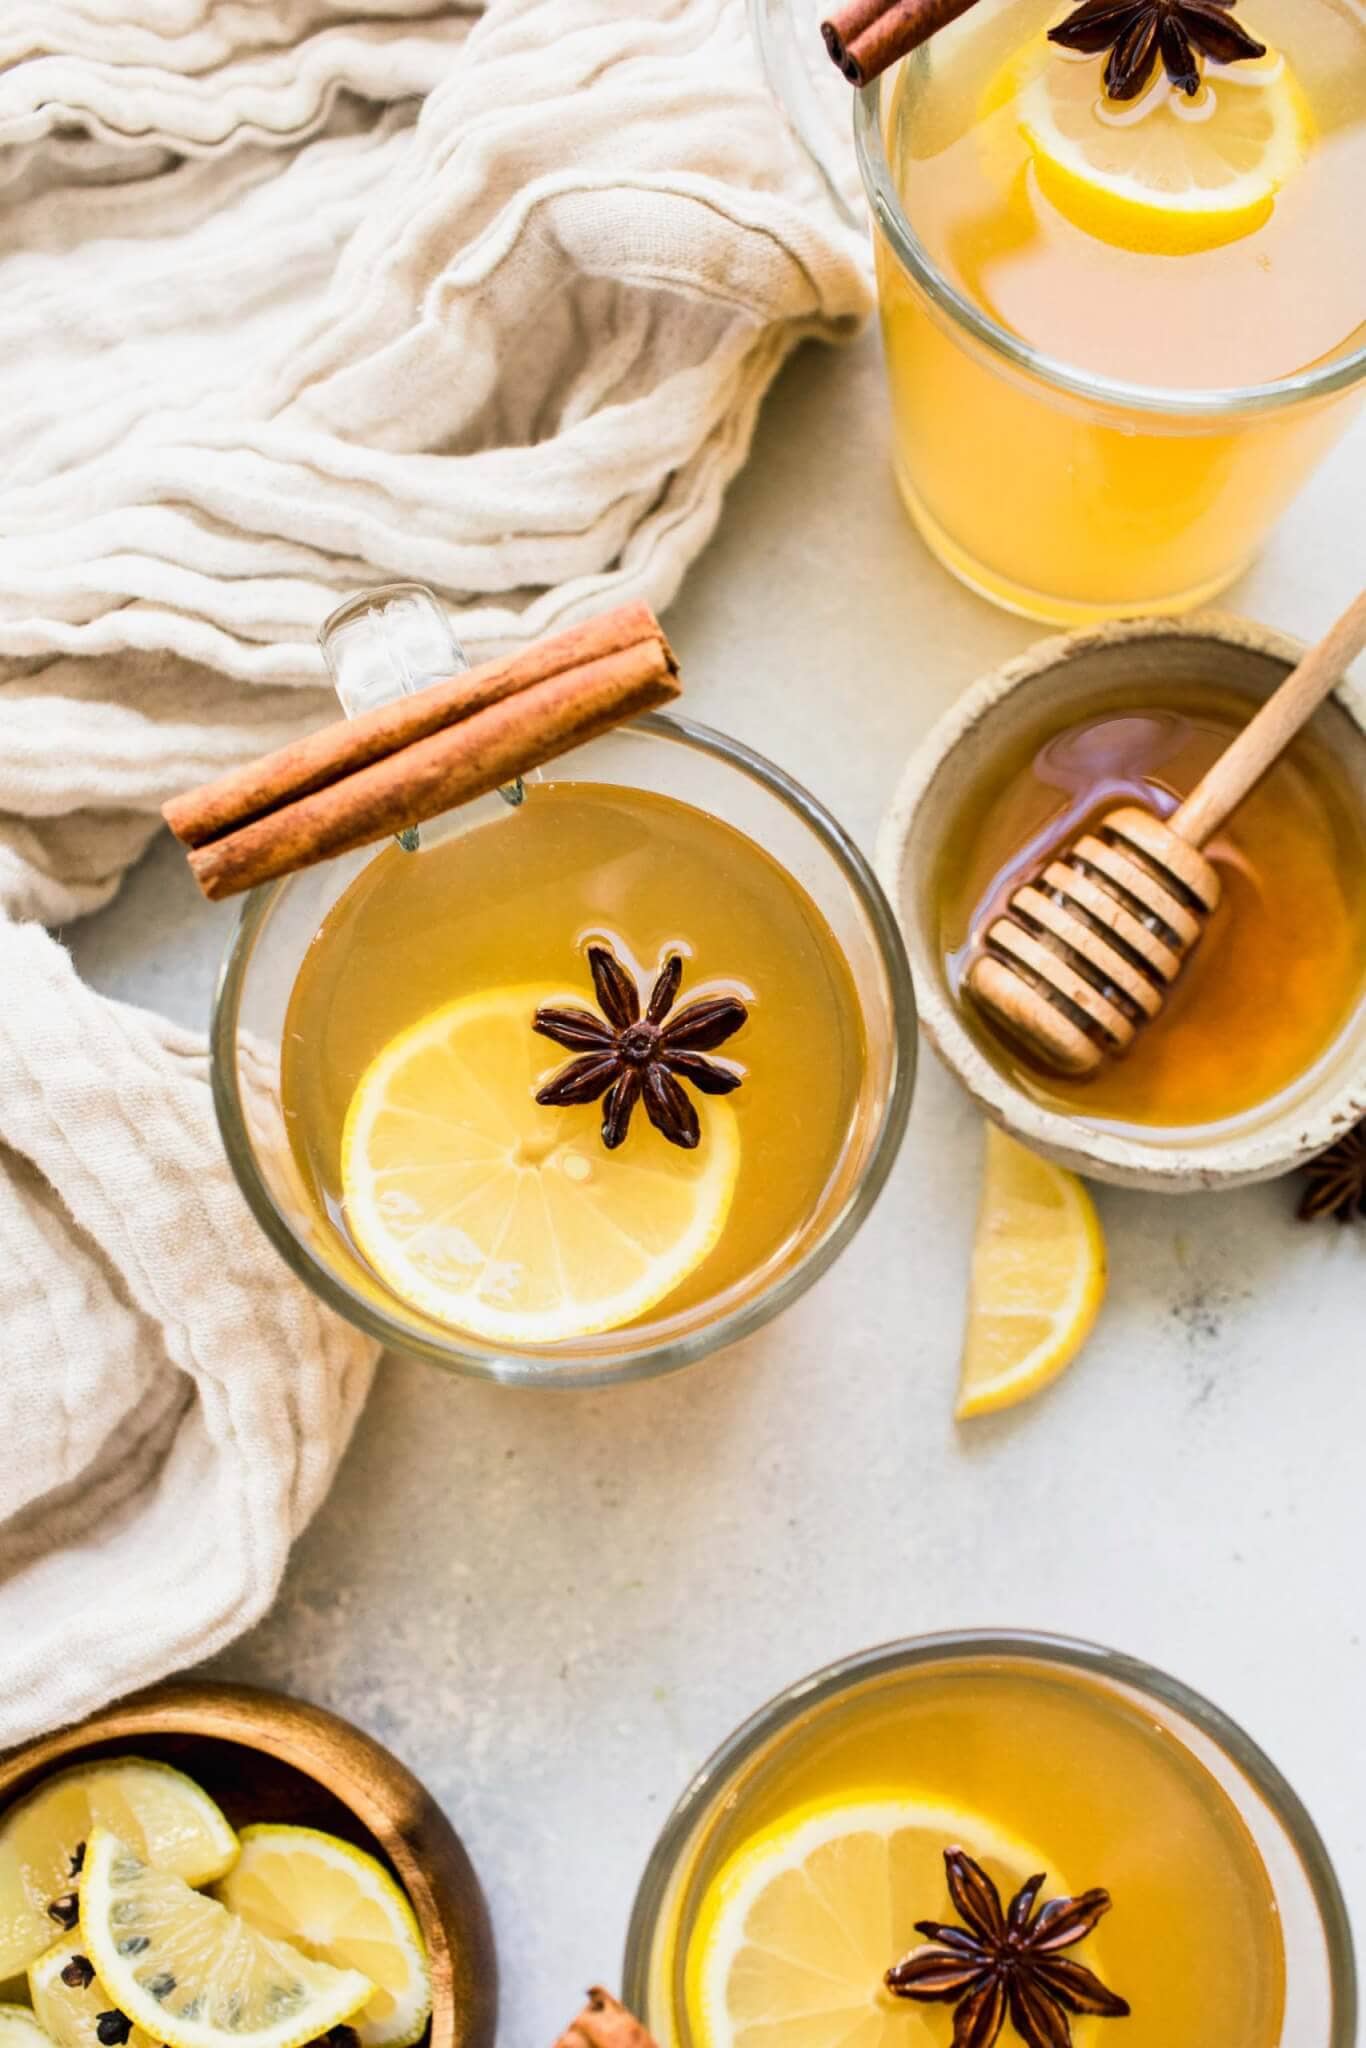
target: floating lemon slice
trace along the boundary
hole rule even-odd
[[[100,2033],[100,2020],[119,2015],[115,2002],[97,1976],[75,1937],[66,1937],[31,1965],[28,1980],[34,2014],[58,2048],[108,2048]],[[126,2037],[125,2048],[154,2048],[151,2036],[134,2026]],[[63,1972],[70,1972],[70,1981],[64,1981]]]
[[[52,1777],[10,1811],[0,1829],[0,1978],[23,1971],[50,1947],[56,1927],[48,1909],[54,1901],[74,1896],[79,1848],[97,1822],[114,1830],[141,1857],[197,1886],[224,1875],[238,1854],[237,1838],[219,1808],[194,1782],[172,1767],[138,1759],[119,1759],[75,1768]]]
[[[397,1883],[377,1861],[349,1843],[305,1827],[258,1824],[242,1831],[240,1859],[215,1892],[227,1907],[261,1933],[289,1942],[317,1960],[362,1971],[377,1990],[351,2022],[366,2048],[408,2048],[421,2037],[432,2009],[431,1982],[427,1956],[411,1905]]]
[[[1022,66],[1016,113],[1032,151],[1040,188],[1065,216],[1097,238],[1129,249],[1178,254],[1211,248],[1251,233],[1270,216],[1278,190],[1302,167],[1308,152],[1314,123],[1306,102],[1284,59],[1276,54],[1226,67],[1207,64],[1200,92],[1191,99],[1170,85],[1163,72],[1138,101],[1121,105],[1105,97],[1097,60],[1064,56],[1048,47],[1049,57]]]
[[[368,2001],[376,1987],[355,1970],[337,1970],[256,1932],[215,1899],[189,1888],[178,1877],[152,1869],[106,1828],[96,1827],[89,1840],[80,1886],[81,1944],[118,2010],[167,2048],[297,2048],[346,2020]]]
[[[533,1100],[538,1086],[562,1059],[531,1028],[536,1008],[565,999],[561,989],[525,985],[463,998],[433,1013],[392,1041],[361,1078],[343,1132],[341,1172],[346,1218],[359,1248],[395,1293],[432,1317],[494,1343],[547,1345],[618,1327],[644,1314],[671,1293],[715,1247],[728,1216],[739,1166],[738,1124],[729,1103],[715,1098],[697,1100],[702,1140],[692,1153],[669,1145],[638,1116],[624,1147],[610,1154],[600,1141],[600,1108],[545,1109]]]
[[[923,2048],[946,2041],[945,2012],[893,1997],[882,1984],[886,1969],[922,1939],[914,1929],[917,1919],[956,1920],[945,1881],[944,1850],[961,1845],[1010,1897],[1030,1874],[1050,1867],[1033,1849],[971,1814],[932,1804],[872,1796],[865,1800],[820,1802],[799,1809],[748,1843],[718,1875],[703,1901],[688,1947],[686,1977],[690,2022],[700,2048],[903,2048]],[[1052,1870],[1049,1889],[1067,1889]]]
[[[1094,1205],[1078,1177],[1033,1155],[994,1125],[987,1126],[986,1165],[973,1254],[969,1317],[963,1354],[957,1414],[960,1420],[1010,1406],[1031,1396],[1060,1374],[1077,1354],[1090,1331],[1104,1295],[1106,1279],[1105,1243]]]

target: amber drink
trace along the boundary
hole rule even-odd
[[[327,864],[253,900],[219,1006],[218,1074],[225,1132],[245,1188],[282,1250],[331,1301],[388,1342],[503,1379],[593,1380],[680,1363],[761,1322],[829,1262],[866,1210],[893,1154],[909,1100],[911,1039],[908,970],[885,902],[861,859],[814,803],[764,762],[699,729],[657,718],[626,727],[505,791],[462,806],[399,841]]]
[[[1313,1827],[1284,1781],[1238,1729],[1181,1686],[1123,1657],[1050,1638],[968,1635],[894,1645],[815,1676],[762,1711],[706,1767],[669,1822],[638,1896],[627,1956],[627,1992],[664,2048],[846,2048],[948,2048],[949,2042],[1046,2048],[1348,2048],[1355,2016],[1352,1958],[1341,1900]]]
[[[1366,184],[1366,21],[1356,0],[1238,0],[1224,32],[1263,54],[1220,63],[1188,42],[1189,72],[1166,68],[1156,49],[1114,97],[1114,54],[1082,23],[1079,48],[1059,45],[1076,12],[1037,0],[983,1],[863,95],[858,122],[863,170],[878,220],[877,259],[899,482],[920,531],[949,567],[989,598],[1032,616],[1078,623],[1131,613],[1180,610],[1205,600],[1238,574],[1348,418],[1366,366],[1366,239],[1360,234],[1359,197]]]

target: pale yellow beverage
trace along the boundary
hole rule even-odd
[[[335,901],[308,949],[294,987],[283,1034],[281,1092],[294,1158],[316,1230],[341,1240],[363,1285],[493,1347],[546,1350],[617,1328],[665,1331],[677,1317],[732,1308],[789,1267],[849,1187],[869,1078],[862,1015],[852,973],[829,925],[801,883],[748,838],[704,809],[626,786],[546,780],[516,810],[498,806],[448,832],[426,828],[421,852],[386,848]],[[613,976],[641,1021],[615,1033],[602,1001]],[[635,1103],[610,1131],[618,1051]]]
[[[1238,0],[1236,20],[1268,47],[1264,58],[1223,65],[1202,60],[1199,92],[1187,97],[1161,71],[1133,103],[1114,102],[1103,87],[1104,56],[1063,51],[1045,33],[1071,11],[1035,0],[983,1],[883,82],[886,156],[892,185],[920,260],[940,281],[937,303],[894,246],[895,224],[876,241],[900,485],[922,533],[948,566],[987,596],[1033,616],[1076,622],[1131,612],[1175,611],[1204,601],[1238,574],[1351,415],[1363,366],[1347,367],[1366,341],[1366,20],[1355,0]],[[981,318],[998,340],[973,335],[972,319]]]
[[[945,1940],[920,1925],[962,1931],[963,1905],[950,1886],[947,1857],[968,1856],[995,1890],[1003,1913],[1033,1879],[1034,1914],[1056,1901],[1094,1897],[1074,1939],[1058,1943],[1068,1971],[1083,1970],[1092,2001],[1083,2011],[1061,2004],[1051,2011],[1052,2031],[1026,2035],[1008,2021],[999,2037],[1004,2047],[1070,2048],[1289,2048],[1286,1947],[1276,1890],[1255,1838],[1216,1772],[1149,1705],[1086,1673],[1021,1658],[967,1656],[886,1676],[801,1708],[718,1803],[685,1871],[677,1872],[654,1948],[647,2018],[665,2048],[948,2048],[955,2035],[955,2000],[900,1997],[885,1979],[906,1956]],[[1318,2033],[1292,2048],[1324,2048]]]

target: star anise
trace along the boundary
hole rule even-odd
[[[1201,84],[1196,52],[1225,64],[1263,56],[1266,48],[1230,16],[1234,0],[1085,0],[1066,19],[1048,31],[1050,39],[1072,50],[1092,54],[1109,51],[1103,82],[1110,97],[1123,102],[1139,97],[1161,63],[1174,87],[1193,97]]]
[[[702,1057],[730,1038],[747,1021],[747,1006],[733,995],[702,997],[670,1015],[681,983],[684,962],[677,953],[667,958],[652,987],[642,1016],[638,986],[607,947],[596,945],[588,947],[589,964],[602,1017],[585,1010],[542,1006],[534,1015],[533,1029],[581,1056],[562,1069],[536,1094],[538,1103],[549,1106],[584,1104],[605,1097],[601,1137],[609,1150],[625,1140],[635,1105],[643,1099],[648,1119],[668,1141],[690,1151],[699,1144],[700,1127],[696,1109],[680,1083],[685,1080],[707,1095],[727,1095],[741,1084],[743,1074]]]
[[[1112,1903],[1106,1890],[1094,1889],[1076,1898],[1057,1898],[1035,1908],[1045,1875],[1031,1876],[1005,1909],[993,1880],[961,1848],[944,1851],[949,1890],[964,1927],[922,1921],[915,1926],[932,1944],[916,1948],[886,1973],[886,1985],[895,1995],[923,2002],[943,2002],[955,2006],[952,2048],[992,2048],[1008,2019],[1027,2048],[1071,2048],[1070,2014],[1124,2017],[1131,2011],[1126,2001],[1107,1990],[1090,1969],[1058,1954],[1087,1937]]]
[[[1302,1220],[1314,1220],[1324,1216],[1332,1216],[1345,1225],[1356,1215],[1366,1215],[1366,1121],[1365,1117],[1325,1151],[1308,1163],[1303,1170],[1307,1185],[1296,1213]]]

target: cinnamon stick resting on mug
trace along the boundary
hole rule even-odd
[[[863,87],[898,60],[969,10],[976,0],[846,0],[821,22],[822,35],[832,61],[854,85]]]
[[[553,2048],[658,2048],[653,2038],[623,2006],[601,1987],[595,1987],[589,1992],[587,2005],[570,2027],[555,2044]]]
[[[215,901],[399,832],[480,795],[680,695],[676,661],[656,617],[646,604],[634,602],[351,719],[337,722],[165,804],[162,816],[189,850],[190,865],[205,895]]]

